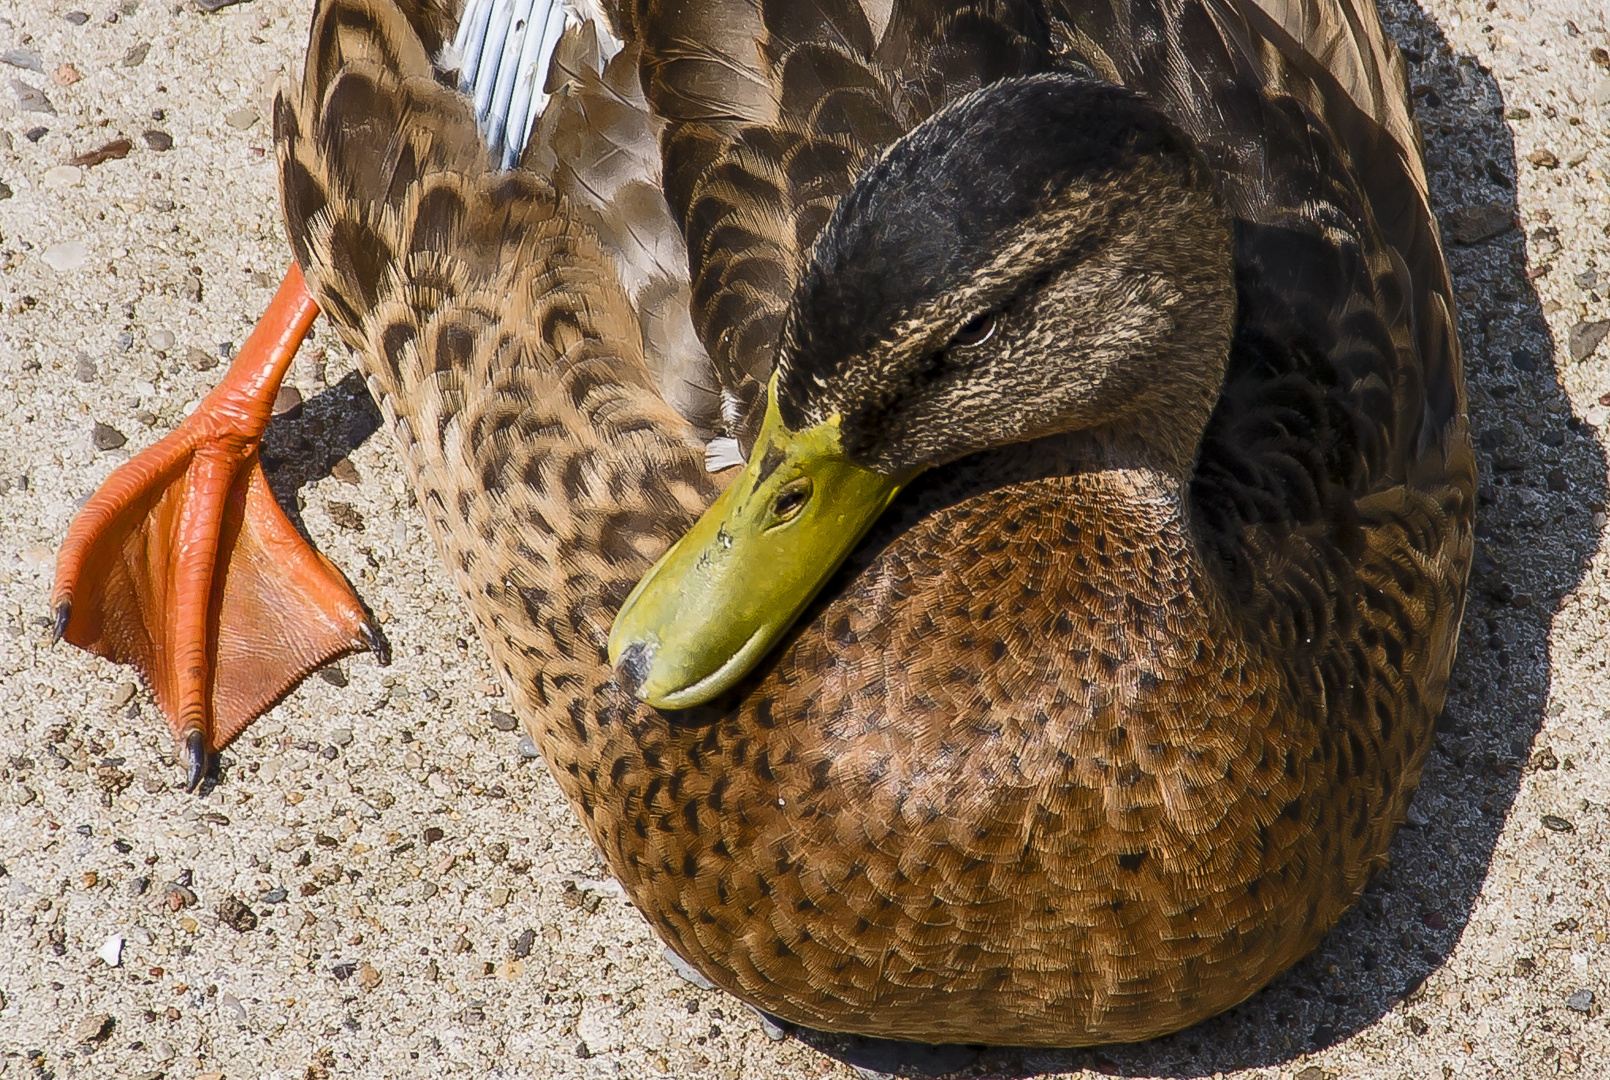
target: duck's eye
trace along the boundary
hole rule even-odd
[[[783,524],[793,519],[801,510],[811,494],[812,484],[808,478],[802,478],[791,483],[780,492],[773,504],[772,511],[776,524]]]
[[[995,313],[987,313],[973,318],[956,333],[951,342],[952,346],[973,347],[983,344],[991,338],[997,329],[998,317]]]

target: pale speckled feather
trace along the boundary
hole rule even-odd
[[[580,48],[560,57],[558,76],[564,79],[544,128],[527,153],[551,156],[549,174],[560,197],[569,201],[577,218],[586,222],[615,259],[622,284],[638,316],[645,359],[663,396],[707,438],[721,429],[720,382],[690,320],[687,248],[662,192],[659,141],[663,124],[650,113],[638,80],[639,48],[630,44],[603,69],[571,58]],[[591,35],[587,24],[566,34],[569,40]]]

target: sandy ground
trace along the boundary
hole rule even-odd
[[[846,1077],[861,1069],[908,1074],[1401,1078],[1610,1076],[1606,1017],[1610,794],[1605,637],[1610,618],[1610,561],[1603,552],[1610,341],[1593,347],[1593,321],[1610,317],[1610,58],[1603,9],[1588,0],[1392,3],[1387,15],[1410,63],[1457,287],[1482,469],[1480,552],[1450,706],[1393,865],[1313,956],[1232,1013],[1153,1044],[1070,1052],[932,1050],[814,1037],[771,1041],[740,1004],[677,979],[645,924],[622,899],[539,761],[523,759],[498,686],[408,498],[400,469],[342,349],[321,329],[292,372],[307,406],[270,432],[279,495],[378,612],[398,655],[390,669],[358,656],[307,682],[237,744],[200,800],[179,793],[167,733],[128,671],[46,642],[52,554],[76,506],[113,467],[172,427],[221,372],[217,360],[243,338],[286,263],[267,114],[274,81],[300,65],[309,0],[259,0],[213,13],[169,0],[0,0],[0,319],[0,1076],[373,1077],[465,1072],[522,1077]],[[124,138],[127,156],[73,168],[63,163]]]

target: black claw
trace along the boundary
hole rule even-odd
[[[63,637],[69,621],[71,612],[71,601],[63,601],[55,608],[54,617],[52,643],[59,642]]]
[[[185,737],[183,743],[183,756],[187,774],[186,791],[191,794],[197,791],[206,775],[209,756],[206,749],[204,733],[199,730],[192,730]]]
[[[369,649],[375,656],[379,666],[389,666],[392,658],[389,643],[369,621],[366,620],[360,624],[359,631]]]

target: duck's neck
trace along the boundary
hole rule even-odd
[[[1060,446],[1060,477],[1052,482],[1038,512],[1055,524],[1060,557],[1048,561],[1051,573],[1061,579],[1049,583],[1070,611],[1088,619],[1083,632],[1110,656],[1129,654],[1137,660],[1151,651],[1163,665],[1195,652],[1197,641],[1206,636],[1225,636],[1234,630],[1218,577],[1208,567],[1190,512],[1190,481],[1195,463],[1195,449],[1183,452],[1175,449],[1188,439],[1194,448],[1195,432],[1164,428],[1160,419],[1156,428],[1125,426],[1124,432],[1086,432],[1065,437]]]
[[[1237,629],[1235,613],[1206,562],[1191,522],[1188,485],[1178,471],[1135,462],[1091,466],[1091,447],[1028,446],[979,463],[989,487],[923,516],[858,582],[844,601],[845,624],[870,640],[900,644],[889,653],[886,708],[869,710],[865,722],[846,725],[847,734],[871,737],[890,724],[914,745],[950,748],[956,756],[922,766],[938,813],[949,813],[945,792],[960,791],[959,772],[978,766],[977,749],[1010,774],[1002,780],[1031,786],[1067,782],[1069,771],[1096,790],[1137,768],[1156,780],[1231,736],[1246,740],[1276,705],[1278,680],[1259,642]],[[917,645],[933,640],[935,611],[945,613],[947,640],[955,643],[953,667],[925,680],[909,677]],[[958,552],[977,566],[975,572],[956,574]],[[895,606],[878,602],[896,594],[904,599]]]

